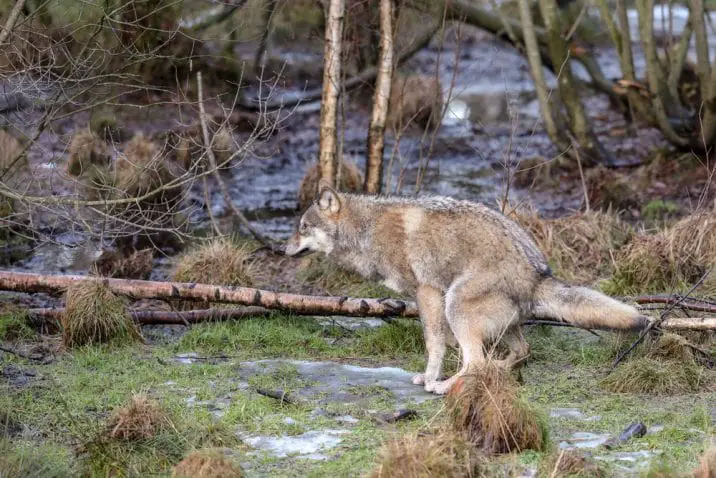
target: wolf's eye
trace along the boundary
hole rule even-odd
[[[309,227],[307,223],[306,222],[302,222],[301,224],[300,222],[299,231],[301,232],[305,232],[307,231]]]

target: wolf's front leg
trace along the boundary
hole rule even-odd
[[[427,285],[419,285],[417,292],[417,301],[423,326],[424,336],[428,357],[428,361],[425,373],[414,376],[412,380],[414,384],[427,386],[437,381],[441,374],[442,364],[446,349],[446,334],[448,326],[444,313],[442,294],[439,290]]]

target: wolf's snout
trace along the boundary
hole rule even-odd
[[[312,251],[308,247],[302,246],[301,241],[300,235],[296,232],[285,244],[284,248],[284,252],[286,256],[298,258],[308,254]]]

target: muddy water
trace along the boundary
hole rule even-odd
[[[520,160],[537,156],[553,157],[557,154],[541,127],[539,111],[526,62],[516,51],[502,43],[475,32],[465,30],[467,40],[460,44],[448,38],[440,49],[437,41],[405,64],[405,70],[440,76],[447,105],[442,125],[435,134],[412,130],[398,139],[390,135],[386,138],[386,162],[391,166],[386,172],[390,192],[443,194],[493,204],[507,195],[512,203],[529,201],[546,216],[556,216],[580,208],[582,192],[570,184],[547,193],[507,187],[510,172]],[[301,105],[282,125],[282,129],[266,142],[260,144],[231,170],[228,183],[233,203],[244,211],[257,229],[278,239],[287,238],[295,221],[297,188],[306,169],[315,162],[318,150],[319,104]],[[64,233],[66,247],[56,244],[39,247],[20,260],[12,260],[11,267],[26,270],[85,272],[100,248],[76,232],[58,231]],[[634,138],[605,136],[609,129],[624,124],[621,115],[609,110],[606,98],[591,96],[585,98],[586,107],[606,147],[626,163],[636,161],[653,146],[664,145],[657,131],[641,128]],[[368,110],[349,101],[346,108],[343,147],[344,155],[362,168],[365,161]],[[190,192],[191,219],[198,227],[207,227],[203,193],[198,187]],[[594,53],[608,78],[621,77],[618,60],[610,50],[597,47]],[[147,125],[145,117],[137,116],[134,130],[155,130],[158,124],[169,128],[173,115],[165,115]],[[289,64],[320,63],[320,55],[303,53],[295,56],[288,52],[280,56]],[[218,189],[213,186],[212,211],[218,217],[230,214]],[[676,34],[683,28],[684,9],[675,7],[671,27]],[[52,150],[53,160],[41,163],[50,170],[61,162],[62,150],[55,141]],[[635,61],[638,72],[644,69],[643,53],[635,47]],[[655,9],[655,30],[664,30],[661,12]],[[295,94],[299,88],[277,90],[276,94]],[[76,125],[66,124],[62,129],[72,131]],[[716,43],[715,36],[710,31],[709,43]],[[578,66],[575,70],[582,77],[585,73]],[[547,79],[554,87],[554,76]],[[631,35],[637,39],[635,28]]]

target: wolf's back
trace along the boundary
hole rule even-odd
[[[648,317],[641,315],[637,309],[589,288],[567,285],[551,277],[545,277],[538,286],[532,304],[532,312],[536,318],[549,319],[570,323],[587,328],[619,330],[639,330],[645,327],[650,321]]]

